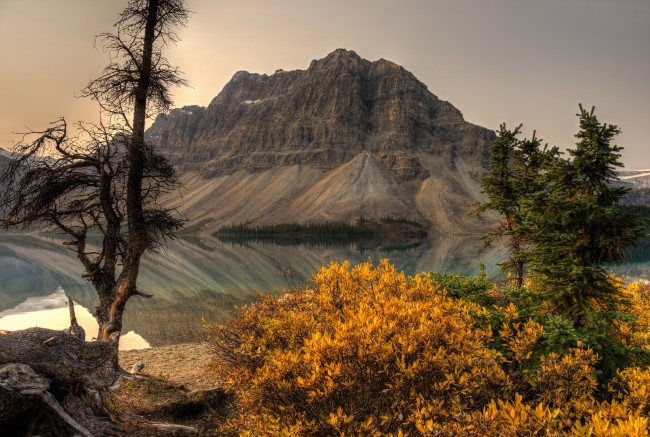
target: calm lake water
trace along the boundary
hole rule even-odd
[[[354,244],[339,244],[334,247],[299,245],[294,247],[260,243],[240,244],[222,243],[219,239],[180,240],[170,243],[165,252],[145,257],[140,274],[139,288],[154,295],[153,299],[131,298],[127,305],[121,347],[137,348],[195,341],[203,332],[201,319],[223,322],[228,319],[235,305],[240,306],[259,299],[257,293],[279,293],[289,285],[281,273],[285,268],[294,273],[294,279],[302,283],[325,264],[347,260],[352,264],[385,258],[406,274],[434,271],[470,274],[476,274],[482,261],[489,276],[498,275],[496,263],[504,257],[499,248],[484,250],[476,237],[447,237],[418,242],[400,250],[388,250],[380,248],[359,248]],[[76,315],[91,338],[96,332],[96,324],[92,315],[98,302],[93,288],[80,277],[81,267],[73,253],[61,245],[61,241],[49,235],[2,233],[0,237],[0,329],[9,330],[37,326],[63,330],[69,323],[66,294],[71,296],[76,305]],[[650,279],[650,244],[645,244],[631,253],[629,264],[614,269],[617,274],[625,274],[628,280]]]

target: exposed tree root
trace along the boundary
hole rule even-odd
[[[106,342],[86,342],[68,333],[40,328],[32,328],[22,331],[12,331],[0,333],[0,434],[4,430],[27,430],[25,423],[36,414],[53,418],[57,423],[52,423],[52,427],[74,435],[91,436],[103,436],[120,434],[128,423],[140,429],[148,429],[158,433],[179,433],[194,434],[198,432],[196,428],[190,426],[148,421],[141,417],[121,415],[114,407],[116,399],[113,390],[119,387],[121,379],[136,377],[123,371],[114,359],[116,355],[111,344]]]

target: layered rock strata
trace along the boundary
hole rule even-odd
[[[239,71],[207,107],[191,106],[173,110],[169,115],[160,115],[147,133],[147,139],[157,144],[189,182],[186,199],[176,204],[193,220],[210,217],[221,223],[244,221],[260,222],[348,220],[360,216],[406,216],[447,232],[468,231],[465,206],[480,195],[479,179],[486,173],[489,160],[488,149],[495,135],[493,131],[466,122],[458,109],[433,95],[415,76],[398,65],[383,59],[373,62],[361,58],[354,52],[340,49],[319,60],[313,60],[307,70],[277,71],[269,76]]]

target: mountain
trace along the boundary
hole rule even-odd
[[[622,203],[626,205],[635,205],[650,206],[650,170],[622,170],[617,173],[619,180],[614,183],[615,186],[623,186],[631,190],[623,200]]]
[[[618,172],[618,176],[623,183],[633,188],[640,189],[644,189],[650,188],[650,169],[646,170],[623,170]]]
[[[10,161],[11,157],[11,153],[1,148],[0,149],[0,168]]]
[[[402,216],[419,221],[434,231],[459,233],[485,229],[476,219],[465,217],[466,205],[480,197],[480,178],[486,174],[489,161],[488,149],[495,136],[494,132],[465,121],[460,111],[448,102],[438,99],[415,76],[398,65],[383,59],[373,62],[361,58],[355,52],[339,49],[319,60],[314,60],[306,70],[286,71],[278,70],[272,76],[238,71],[207,107],[189,106],[171,111],[169,115],[159,115],[146,134],[148,140],[157,144],[183,175],[186,191],[184,197],[169,201],[190,218],[190,223],[212,217],[214,226],[229,223],[321,222],[353,219],[359,217]]]

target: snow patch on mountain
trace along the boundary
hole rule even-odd
[[[626,175],[621,177],[622,180],[632,179],[640,177],[646,177],[650,176],[650,170],[641,170],[639,171],[638,171],[633,174]]]
[[[267,74],[251,73],[242,69],[241,71],[236,72],[230,80],[224,87],[220,93],[211,101],[210,105],[212,105],[219,102],[223,96],[225,91],[235,82],[241,79],[247,79],[261,82],[266,80],[269,76]]]

